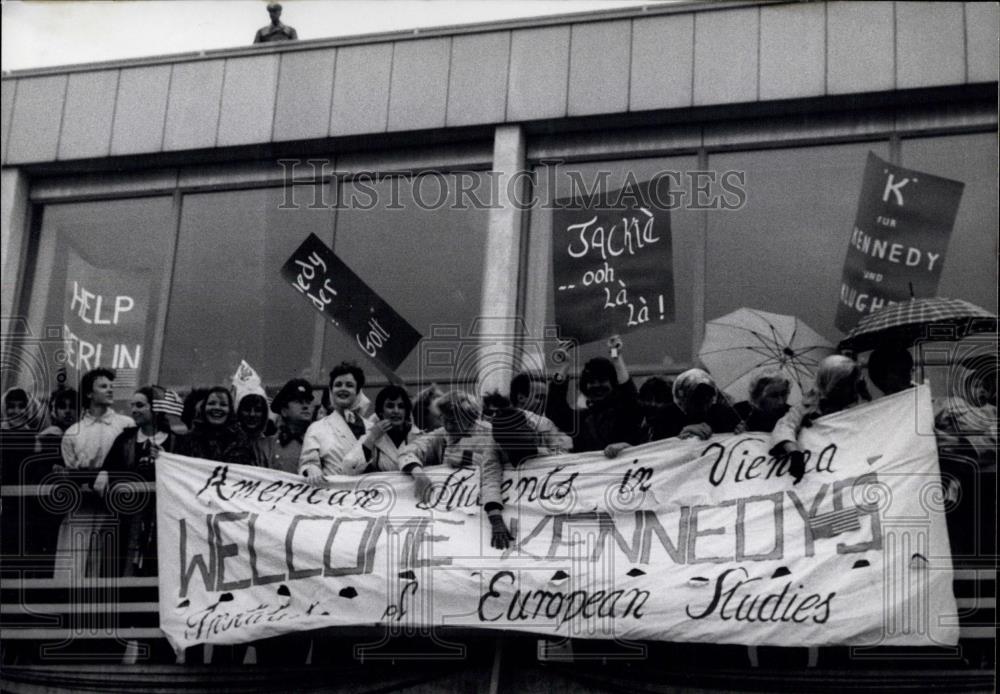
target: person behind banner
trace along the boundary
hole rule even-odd
[[[303,440],[306,430],[313,421],[313,387],[306,379],[292,379],[285,384],[272,401],[271,411],[279,417],[278,431],[274,434],[263,438],[258,442],[259,464],[265,467],[298,475]]]
[[[31,397],[24,389],[15,387],[7,390],[3,396],[3,418],[0,422],[0,430],[7,431],[33,431],[37,429],[37,423],[40,407],[36,399]]]
[[[14,484],[42,484],[47,482],[46,478],[61,462],[61,443],[64,433],[79,420],[79,397],[75,389],[60,386],[49,396],[48,407],[49,425],[34,437],[34,455],[24,458],[20,468],[20,476]],[[21,498],[23,510],[21,520],[25,527],[30,527],[32,532],[22,534],[26,556],[45,557],[50,560],[54,557],[62,515],[50,512],[46,499],[38,497]],[[17,452],[6,449],[3,454],[4,465],[12,464],[17,457]],[[46,577],[52,576],[52,566],[39,566],[38,575]],[[20,518],[11,504],[8,508],[12,518]]]
[[[667,437],[694,438],[705,440],[714,434],[734,432],[739,422],[739,419],[723,393],[721,393],[711,376],[705,370],[694,368],[681,373],[674,381],[672,392],[674,403],[668,407],[664,417],[666,421],[663,430]]]
[[[130,414],[136,426],[127,428],[116,439],[95,482],[95,489],[102,497],[126,489],[128,483],[139,482],[155,483],[155,462],[159,451],[173,452],[178,442],[164,413],[153,408],[158,394],[151,385],[136,390],[131,401]],[[129,497],[137,495],[144,500],[142,507],[136,512],[122,515],[120,540],[123,544],[119,569],[124,576],[157,576],[156,517],[155,496],[150,492],[129,490]]]
[[[196,412],[191,420],[192,430],[178,439],[175,452],[182,455],[233,464],[254,465],[257,459],[252,444],[236,423],[232,396],[229,390],[221,385],[208,390],[204,399],[196,408]]]
[[[413,407],[412,418],[415,426],[425,432],[433,431],[441,426],[441,422],[433,407],[433,402],[445,393],[435,384],[431,384],[417,393],[413,400]]]
[[[580,421],[573,437],[573,448],[574,452],[604,451],[607,457],[612,458],[625,448],[642,442],[641,422],[642,412],[639,406],[636,386],[630,376],[623,358],[623,343],[617,335],[608,340],[609,358],[597,357],[590,359],[584,366],[579,379],[579,389],[587,401],[587,408],[582,412],[569,409],[562,385],[554,382],[555,390],[549,388],[550,411],[554,411],[550,419],[562,430],[567,430],[559,423]]]
[[[669,433],[672,421],[669,415],[670,407],[673,403],[672,382],[658,376],[653,376],[645,380],[638,390],[638,400],[643,416],[641,427],[643,442],[659,441],[670,437]]]
[[[269,408],[265,392],[259,376],[253,368],[243,360],[232,378],[233,397],[235,405],[237,423],[253,446],[258,466],[266,466],[266,438],[276,432],[276,427],[269,417]]]
[[[452,391],[434,400],[434,408],[443,423],[441,427],[419,437],[401,451],[400,468],[414,478],[417,500],[425,500],[433,483],[423,470],[426,466],[443,464],[453,468],[478,467],[480,471],[480,499],[492,526],[491,546],[505,550],[513,539],[501,514],[504,507],[501,494],[502,466],[489,423],[482,420],[482,408],[473,396],[463,391]]]
[[[854,360],[842,355],[831,355],[824,359],[817,370],[814,385],[803,397],[802,402],[793,407],[779,420],[771,434],[770,454],[774,456],[786,456],[789,460],[789,471],[797,483],[803,478],[805,467],[804,455],[797,441],[799,432],[804,427],[809,427],[817,418],[847,409],[871,400],[860,367]]]
[[[366,418],[361,413],[368,401],[360,396],[365,383],[365,375],[361,368],[349,362],[343,362],[331,370],[329,383],[330,401],[333,412],[309,426],[304,436],[299,468],[299,472],[312,482],[317,482],[327,475],[358,475],[365,472],[370,462],[370,449],[364,449],[365,455],[348,459],[348,454],[374,425],[374,417]]]
[[[483,397],[482,418],[491,425],[492,437],[496,444],[504,464],[518,467],[526,458],[563,453],[572,450],[572,439],[558,430],[552,422],[546,417],[513,405],[509,399],[498,392],[492,392]]]
[[[68,557],[74,574],[77,578],[115,575],[114,558],[105,552],[106,541],[114,534],[115,519],[98,496],[92,493],[98,474],[115,440],[126,428],[136,426],[132,419],[111,409],[114,402],[113,382],[116,375],[110,369],[99,368],[86,372],[81,380],[80,391],[84,406],[83,418],[66,430],[61,443],[61,450],[64,466],[53,466],[55,471],[81,487],[83,493],[78,507],[67,515],[60,527],[56,544],[57,565],[60,557]]]
[[[236,398],[236,422],[254,449],[256,465],[266,467],[267,455],[267,441],[269,437],[268,428],[270,424],[272,434],[275,429],[268,416],[269,409],[266,398],[262,392],[239,392]]]
[[[413,405],[405,388],[395,385],[389,385],[382,389],[376,397],[375,404],[376,421],[358,441],[345,457],[345,465],[352,469],[361,469],[365,472],[381,472],[398,471],[402,449],[423,433],[411,421]]]
[[[59,387],[50,395],[48,408],[50,424],[36,436],[35,448],[36,452],[45,452],[58,449],[63,435],[79,418],[79,397],[76,390],[71,388]]]
[[[740,434],[746,431],[771,433],[776,424],[788,411],[791,407],[786,403],[790,393],[790,383],[788,378],[779,371],[761,371],[753,376],[749,385],[749,399],[735,404],[733,408],[740,420],[735,430]]]
[[[890,395],[913,387],[912,377],[914,365],[913,358],[908,350],[900,346],[882,345],[872,351],[868,357],[867,370],[870,381],[885,395]]]
[[[204,402],[210,389],[206,388],[193,388],[184,399],[180,419],[186,430],[178,433],[188,433],[193,430],[196,423],[203,422],[203,410]]]
[[[542,373],[526,370],[518,373],[512,378],[509,385],[510,401],[511,405],[522,410],[541,416],[545,414],[548,385]]]

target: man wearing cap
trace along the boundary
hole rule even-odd
[[[312,420],[313,407],[312,403],[313,391],[311,384],[303,379],[292,379],[283,386],[271,404],[271,411],[280,416],[280,425],[277,433],[262,440],[260,448],[263,455],[263,465],[272,469],[298,474],[300,456],[304,434]]]
[[[298,38],[296,30],[280,21],[280,17],[282,10],[282,6],[277,3],[270,3],[266,6],[271,20],[270,24],[258,30],[255,36],[254,44],[280,41],[295,40]]]

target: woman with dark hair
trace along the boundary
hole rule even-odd
[[[584,366],[579,378],[579,389],[587,401],[587,409],[581,412],[573,412],[567,404],[564,392],[550,390],[547,415],[561,431],[573,431],[573,451],[581,452],[602,450],[609,457],[614,457],[623,449],[642,442],[641,422],[642,413],[639,407],[636,387],[629,374],[622,355],[622,340],[616,336],[608,340],[610,358],[597,357],[589,360]],[[579,425],[574,432],[573,422],[578,419]]]
[[[673,403],[672,388],[672,383],[659,376],[652,376],[644,381],[638,392],[638,400],[643,416],[642,426],[642,442],[650,442],[669,438],[670,434],[671,421],[669,415],[670,407]]]
[[[232,396],[227,388],[218,386],[208,390],[202,404],[197,409],[192,421],[193,427],[190,433],[178,439],[175,452],[182,455],[235,464],[255,465],[256,455],[249,441],[236,423]]]
[[[345,457],[345,465],[353,469],[362,468],[363,472],[399,471],[400,450],[423,432],[413,424],[411,419],[413,407],[409,395],[405,389],[396,385],[389,385],[382,389],[376,397],[375,404],[376,421]]]
[[[155,482],[155,460],[160,451],[174,452],[177,440],[164,413],[156,411],[153,402],[159,398],[153,387],[142,387],[134,393],[131,403],[131,415],[137,426],[125,429],[116,439],[108,455],[94,488],[102,495],[107,488],[114,494],[116,486],[131,482]],[[157,576],[156,521],[155,496],[143,492],[144,502],[140,511],[122,517],[121,546],[123,557],[120,567],[123,576]]]
[[[202,421],[203,417],[202,409],[209,390],[208,388],[193,388],[184,399],[180,419],[189,432],[193,430],[194,426],[197,421]]]
[[[304,437],[299,467],[299,472],[312,481],[319,481],[326,475],[358,475],[366,471],[370,462],[371,450],[363,446],[363,456],[354,455],[348,460],[348,455],[368,433],[375,422],[362,416],[360,409],[364,404],[360,394],[365,382],[364,371],[359,367],[346,361],[331,369],[329,384],[332,412],[309,426]]]
[[[54,466],[55,471],[64,473],[87,492],[93,490],[98,472],[117,437],[127,428],[135,425],[132,419],[110,409],[114,401],[113,382],[115,375],[111,370],[100,368],[87,372],[81,380],[80,391],[85,411],[81,419],[67,430],[62,439],[61,452],[65,467]],[[78,508],[67,516],[60,527],[57,542],[57,555],[69,557],[76,578],[115,575],[112,558],[103,551],[104,538],[114,531],[114,518],[96,495],[84,493]]]
[[[435,384],[431,384],[418,392],[413,400],[413,407],[412,418],[415,425],[420,429],[426,432],[432,431],[440,427],[441,423],[440,419],[433,409],[433,402],[445,393]]]
[[[49,399],[48,410],[50,425],[37,434],[35,452],[42,452],[58,448],[62,437],[66,430],[79,420],[79,397],[75,389],[62,387],[52,392]]]

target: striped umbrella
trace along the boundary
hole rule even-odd
[[[750,382],[757,373],[764,371],[780,371],[788,378],[791,388],[788,401],[792,405],[800,402],[803,392],[811,386],[815,371],[822,359],[833,353],[833,345],[795,316],[776,314],[748,308],[743,308],[708,322],[699,357],[721,389],[736,400],[747,400]]]
[[[863,318],[839,344],[840,348],[861,352],[873,349],[884,342],[909,347],[919,338],[954,340],[972,333],[995,332],[997,328],[997,316],[974,304],[963,300],[934,297],[906,301],[886,307]]]

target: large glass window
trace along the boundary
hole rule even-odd
[[[311,232],[331,243],[335,210],[302,205],[294,209],[281,209],[283,189],[275,188],[247,190],[190,194],[184,196],[174,278],[164,344],[162,382],[180,387],[227,383],[243,358],[259,372],[265,384],[277,386],[296,376],[316,377],[312,371],[317,314],[280,275],[282,265]]]
[[[998,136],[994,133],[902,140],[902,166],[963,182],[965,186],[947,251],[938,288],[939,295],[973,302],[995,313],[997,309],[997,278],[998,182],[996,173],[998,165]]]
[[[20,367],[19,380],[42,397],[55,387],[62,371],[70,385],[76,387],[78,377],[90,368],[109,367],[118,370],[117,398],[128,398],[135,386],[153,379],[151,356],[160,338],[155,331],[162,318],[162,300],[168,290],[174,231],[171,197],[157,197],[110,201],[51,204],[44,207],[40,231],[33,250],[35,263],[30,270],[29,310],[31,335],[40,342],[41,351]]]
[[[834,325],[845,256],[856,213],[868,151],[888,159],[886,142],[712,154],[709,158],[710,169],[720,172],[733,170],[745,172],[746,204],[738,210],[709,212],[705,284],[705,317],[707,321],[745,306],[798,317],[834,343],[842,337]]]
[[[301,376],[322,384],[331,365],[346,359],[361,363],[373,380],[379,378],[377,368],[348,336],[323,317],[282,279],[279,269],[311,232],[325,241],[365,282],[426,337],[436,324],[470,325],[479,311],[488,209],[458,205],[459,177],[482,201],[488,198],[480,173],[339,183],[339,196],[332,193],[325,200],[329,207],[281,209],[285,193],[279,188],[189,194],[184,196],[175,270],[165,339],[162,381],[179,386],[227,383],[242,358],[253,366],[266,384],[277,388],[289,378]],[[408,380],[420,376],[420,349],[416,349],[397,372]]]
[[[909,139],[902,141],[902,164],[906,167],[960,181],[965,184],[954,227],[950,238],[938,288],[939,296],[966,300],[997,313],[997,279],[998,207],[997,154],[998,140],[996,134],[974,134],[957,136]],[[970,336],[959,342],[921,340],[917,354],[925,362],[922,371],[936,397],[960,396],[974,401],[968,385],[975,381],[973,372],[966,369],[966,365],[988,363],[989,356],[997,353],[997,339],[995,333]],[[987,367],[980,377],[995,383],[996,371]]]
[[[341,183],[334,249],[338,256],[425,338],[433,336],[436,326],[457,326],[457,339],[445,340],[439,355],[452,348],[461,348],[460,337],[469,333],[480,311],[489,210],[475,201],[489,202],[489,178],[481,172],[465,171],[446,174],[427,174],[414,177],[405,176],[377,181],[348,181]],[[463,376],[455,373],[456,359],[441,361],[427,360],[426,350],[418,346],[397,370],[402,379],[449,381]],[[357,361],[373,379],[379,376],[375,366],[350,338],[328,323],[323,363],[325,369],[344,359]]]

